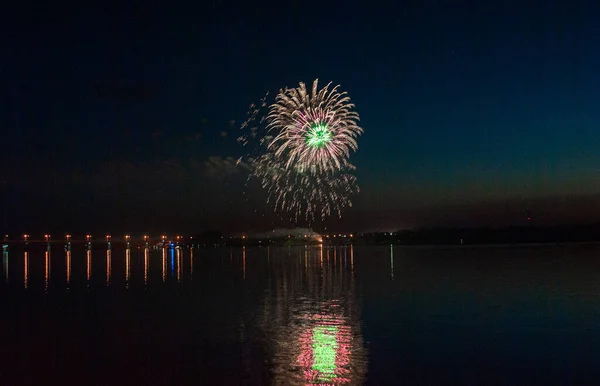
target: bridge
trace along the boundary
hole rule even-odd
[[[145,235],[138,237],[132,237],[128,234],[121,237],[114,237],[109,234],[102,237],[95,237],[90,234],[78,237],[73,237],[70,233],[58,238],[54,238],[49,234],[33,237],[29,234],[24,234],[18,238],[10,237],[4,234],[3,243],[8,245],[23,244],[97,244],[101,243],[112,244],[142,244],[174,243],[178,244],[190,239],[182,236],[169,237],[165,235],[155,238]]]

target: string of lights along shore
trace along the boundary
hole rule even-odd
[[[359,192],[356,178],[352,173],[356,167],[349,162],[350,154],[358,149],[357,139],[364,131],[358,126],[359,116],[346,92],[339,92],[339,86],[332,87],[330,82],[319,90],[318,79],[312,83],[311,91],[301,81],[298,87],[281,89],[271,104],[267,102],[268,94],[257,104],[251,104],[248,117],[241,127],[243,131],[238,141],[250,149],[249,155],[238,160],[251,168],[250,178],[256,178],[267,193],[267,204],[272,205],[276,212],[289,215],[292,221],[303,219],[311,223],[317,218],[324,219],[334,214],[341,218],[343,208],[352,206],[351,196]]]
[[[68,244],[73,243],[123,243],[129,245],[143,243],[147,245],[179,245],[183,244],[190,245],[194,245],[198,238],[193,236],[183,236],[181,235],[171,236],[164,234],[157,236],[144,235],[140,236],[132,236],[128,234],[116,237],[111,234],[97,235],[88,234],[76,236],[68,233],[54,238],[51,234],[33,235],[26,233],[19,236],[11,236],[6,233],[3,237],[4,243],[64,243]],[[227,240],[240,240],[281,239],[297,239],[307,241],[311,240],[322,244],[324,240],[345,239],[350,241],[356,238],[353,233],[328,233],[322,235],[314,232],[301,234],[296,233],[283,236],[279,235],[275,235],[271,237],[261,234],[253,235],[241,234],[233,236],[220,236],[220,239]]]
[[[51,234],[47,233],[40,235],[34,235],[27,233],[17,237],[5,234],[3,238],[4,242],[44,242],[48,243],[55,242],[64,242],[68,243],[73,242],[99,242],[103,241],[108,243],[117,242],[129,243],[142,241],[147,243],[152,242],[178,242],[176,243],[192,240],[193,236],[183,236],[179,235],[173,236],[169,236],[165,234],[158,236],[151,236],[146,234],[141,236],[133,237],[128,234],[119,237],[115,237],[111,234],[94,235],[89,234],[74,236],[69,233],[53,238]]]

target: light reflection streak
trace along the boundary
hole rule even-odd
[[[8,251],[4,251],[3,255],[4,259],[5,260],[1,263],[4,265],[4,279],[5,277],[7,284],[8,282]]]
[[[8,251],[6,248],[3,252],[3,264],[5,275],[5,279],[8,284],[9,274],[8,268],[9,260],[8,262],[9,255]]]
[[[320,254],[319,252],[320,258],[320,265],[322,269],[323,265],[323,247],[321,244],[320,249]],[[329,248],[327,251],[327,255],[329,258]]]
[[[165,248],[163,248],[162,251],[162,282],[164,283],[166,279],[166,272],[167,260],[166,262],[167,253]]]
[[[176,252],[177,258],[177,281],[180,282],[181,280],[181,262],[182,264],[181,257],[181,250],[179,249],[178,248]]]
[[[245,281],[246,275],[246,247],[244,246],[242,251],[243,269],[243,277]]]
[[[333,255],[333,259],[334,263],[334,265],[337,257],[337,249],[338,248],[334,247]]]
[[[305,274],[308,274],[308,257],[309,251],[307,250],[305,250],[304,262],[305,268]]]
[[[112,253],[110,249],[107,249],[106,254],[106,286],[110,286],[111,274],[112,268],[111,270],[112,260]]]
[[[362,384],[366,372],[367,358],[362,339],[360,321],[360,303],[356,299],[354,287],[355,281],[348,266],[353,264],[354,252],[352,246],[342,247],[338,252],[336,246],[325,246],[311,249],[308,264],[308,274],[303,278],[306,267],[299,264],[289,267],[282,261],[277,264],[274,284],[268,283],[271,292],[265,296],[263,321],[265,331],[275,331],[273,360],[274,372],[274,384],[322,385],[327,384]]]
[[[89,286],[89,282],[91,278],[91,272],[92,274],[91,267],[92,258],[91,255],[91,249],[88,249],[86,252],[86,262],[87,274],[88,288]]]
[[[148,278],[148,274],[149,252],[147,246],[144,250],[144,284],[147,285]]]
[[[190,251],[190,279],[193,275],[193,260],[194,248],[191,248]]]
[[[49,285],[50,275],[50,252],[51,251],[47,250],[45,252],[45,290],[47,291]]]
[[[320,381],[330,381],[336,377],[335,371],[336,369],[336,360],[338,345],[337,338],[338,328],[335,326],[318,326],[313,328],[312,339],[312,355],[313,353],[312,369],[320,375]]]
[[[172,249],[170,250],[171,266],[171,276],[172,278],[175,274],[175,253],[174,249]]]
[[[28,279],[29,259],[29,255],[28,251],[25,251],[24,254],[24,288],[27,289],[28,287]]]
[[[310,316],[310,322],[304,329],[299,338],[300,352],[296,361],[302,369],[304,380],[308,385],[323,384],[343,384],[351,382],[351,366],[353,339],[351,328],[342,315],[315,314]]]
[[[125,277],[126,283],[126,289],[129,289],[130,273],[130,268],[131,252],[129,248],[126,249],[125,263],[126,273]]]
[[[69,248],[66,252],[66,280],[68,286],[70,284],[71,274],[71,251]]]
[[[391,278],[393,281],[394,277],[394,260],[393,249],[393,245],[390,245],[390,254],[391,272]]]
[[[353,245],[351,245],[350,248],[350,252],[351,268],[352,276],[354,273],[354,260]]]

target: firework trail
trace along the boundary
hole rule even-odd
[[[246,159],[238,161],[250,166],[250,178],[256,178],[268,194],[267,203],[279,212],[291,214],[291,219],[295,221],[302,218],[312,222],[317,216],[323,219],[334,214],[341,218],[342,208],[353,206],[350,197],[359,191],[353,171],[355,167],[349,162],[350,153],[357,150],[357,138],[363,131],[358,125],[359,117],[346,93],[340,93],[337,86],[330,89],[330,83],[319,91],[318,80],[314,80],[311,94],[302,82],[298,88],[280,90],[271,106],[267,102],[268,94],[257,104],[251,104],[247,119],[242,125],[243,134],[237,140],[251,150]]]

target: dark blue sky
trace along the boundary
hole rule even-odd
[[[259,191],[243,189],[244,174],[231,167],[231,160],[244,153],[235,140],[249,104],[280,88],[317,79],[339,83],[355,102],[365,131],[353,156],[361,191],[341,220],[327,221],[332,228],[394,228],[436,225],[509,225],[522,223],[529,204],[538,223],[596,221],[600,213],[600,160],[597,154],[600,147],[600,5],[593,1],[484,1],[322,2],[242,2],[210,0],[186,7],[154,2],[109,2],[95,6],[78,3],[16,3],[1,12],[2,53],[0,70],[2,74],[0,117],[3,138],[2,227],[11,230],[109,229],[135,231],[193,230],[203,228],[244,229],[286,225],[273,220]]]

